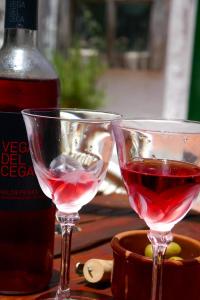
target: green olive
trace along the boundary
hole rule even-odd
[[[179,256],[179,253],[180,255],[182,248],[181,250],[181,246],[177,243],[175,242],[171,242],[171,244],[170,242],[165,253],[165,257],[167,258],[175,256]]]
[[[181,250],[181,246],[177,243],[175,242],[171,242],[167,247],[167,249],[165,253],[165,257],[167,258],[171,257],[175,257],[179,255],[180,254],[182,249]],[[152,246],[153,245],[149,244],[145,247],[144,255],[147,257],[153,258],[151,257],[153,257],[153,253]]]
[[[153,251],[152,246],[153,245],[149,244],[145,247],[145,249],[144,253],[146,257],[148,257],[152,258],[153,256]]]
[[[170,260],[182,260],[184,259],[178,256],[173,256],[168,259]]]

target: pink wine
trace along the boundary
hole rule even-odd
[[[66,171],[56,176],[51,172],[46,174],[37,168],[36,171],[42,188],[45,194],[51,198],[56,205],[59,210],[67,213],[76,212],[80,210],[82,206],[89,202],[95,195],[97,191],[99,182],[98,178],[95,177],[92,172],[90,172],[83,170],[76,170],[72,172],[68,172]]]
[[[38,108],[55,107],[57,104],[58,95],[59,91],[59,83],[57,79],[38,79],[32,80],[24,79],[20,79],[0,78],[0,98],[1,96],[0,105],[0,111],[20,111],[25,108],[29,107]]]
[[[140,159],[127,164],[121,168],[122,174],[130,197],[129,198],[131,204],[134,210],[138,213],[140,217],[144,219],[151,229],[159,226],[159,230],[165,227],[166,224],[172,224],[172,226],[180,220],[187,212],[191,206],[192,202],[197,196],[200,190],[200,168],[194,165],[187,163],[170,160],[144,159]]]
[[[42,192],[38,184],[33,168],[30,156],[24,122],[22,118],[20,110],[27,107],[53,107],[57,106],[59,94],[59,87],[57,79],[42,80],[14,79],[8,79],[0,78],[0,105],[1,115],[1,128],[5,128],[1,133],[0,149],[1,153],[0,166],[0,256],[2,259],[0,263],[0,293],[23,294],[30,293],[44,289],[49,283],[52,273],[52,265],[54,241],[55,207],[50,200]]]
[[[25,203],[25,210],[7,210],[9,209],[0,210],[0,257],[4,258],[0,261],[0,286],[1,294],[26,294],[42,290],[48,286],[52,275],[53,250],[54,242],[52,232],[54,232],[55,208],[47,205],[43,207],[35,209],[30,202],[32,210],[28,209],[28,200],[26,200],[26,204],[22,199],[21,204]],[[38,201],[44,201],[44,197]]]
[[[58,106],[59,92],[59,83],[57,75],[46,59],[37,48],[38,0],[5,0],[5,18],[3,43],[0,52],[0,169],[0,294],[22,294],[33,293],[46,288],[49,284],[52,272],[55,217],[55,207],[50,200],[42,193],[34,172],[29,149],[25,125],[22,117],[21,110],[27,108],[45,108]]]

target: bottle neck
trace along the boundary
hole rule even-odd
[[[37,18],[38,4],[38,0],[6,0],[5,13],[5,29],[23,28],[24,29],[37,30]]]
[[[16,47],[24,46],[37,47],[37,31],[35,30],[26,29],[22,28],[5,28],[4,35],[3,47],[8,46],[12,46],[12,45]]]
[[[13,45],[17,47],[20,46],[28,46],[32,47],[37,45],[37,20],[38,0],[6,0],[5,5],[6,3],[5,10],[5,24],[4,41],[3,46],[9,46]]]

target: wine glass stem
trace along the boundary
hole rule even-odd
[[[56,213],[56,217],[61,226],[62,237],[61,242],[61,256],[60,277],[60,281],[56,296],[56,300],[67,299],[71,299],[70,280],[70,265],[71,249],[72,233],[76,223],[79,219],[79,217],[78,213],[72,214],[67,214],[59,211]]]
[[[172,236],[171,232],[159,232],[151,230],[150,230],[148,234],[148,237],[152,245],[153,251],[153,258],[152,279],[152,285],[151,296],[151,300],[162,300],[162,284],[163,264],[163,260],[164,256],[167,246],[172,240]]]

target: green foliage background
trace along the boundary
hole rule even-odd
[[[82,57],[80,48],[76,46],[68,51],[67,57],[65,57],[59,53],[56,53],[53,58],[53,63],[57,71],[58,75],[60,79],[61,89],[61,106],[64,107],[84,108],[93,109],[100,107],[103,103],[104,95],[104,91],[97,87],[97,82],[100,76],[102,75],[106,68],[101,59],[97,55],[89,56],[86,60]]]

